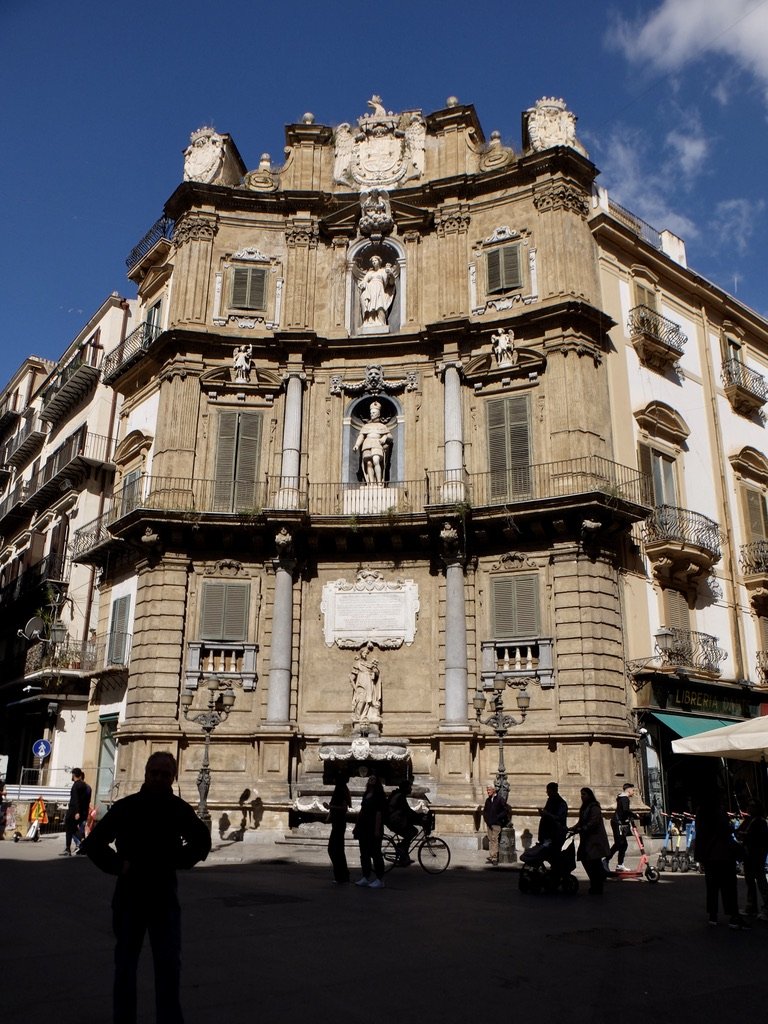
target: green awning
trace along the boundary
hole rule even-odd
[[[718,718],[710,718],[685,714],[665,713],[653,711],[652,716],[670,729],[679,737],[686,738],[694,735],[734,724],[734,720],[725,720]]]

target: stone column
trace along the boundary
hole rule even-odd
[[[300,470],[300,459],[302,416],[302,391],[304,376],[302,372],[294,370],[285,374],[286,386],[286,394],[283,429],[283,438],[281,472],[281,491],[285,489],[297,489]]]
[[[441,728],[447,729],[456,728],[466,730],[468,699],[467,693],[468,669],[466,617],[464,577],[463,539],[459,534],[459,528],[450,521],[445,521],[441,533],[442,558],[445,566],[446,586],[445,617],[445,718]]]
[[[465,498],[463,475],[464,462],[463,429],[462,423],[460,363],[443,363],[444,397],[444,428],[445,448],[444,459],[445,481],[441,498],[443,502],[463,502]]]
[[[295,566],[292,537],[284,526],[274,539],[279,553],[273,561],[275,580],[267,706],[266,721],[268,725],[287,725],[290,717],[290,701],[293,627],[293,573]]]

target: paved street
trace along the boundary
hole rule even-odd
[[[603,900],[586,895],[584,886],[576,898],[520,895],[514,867],[486,868],[483,854],[459,853],[445,875],[429,877],[417,865],[389,873],[384,891],[332,886],[325,858],[280,847],[263,851],[242,845],[216,850],[205,865],[180,878],[184,918],[183,998],[187,1024],[251,1024],[256,1019],[278,1022],[409,1024],[432,1018],[452,1024],[477,1019],[567,1020],[573,1024],[618,1018],[631,1024],[678,1017],[702,1024],[738,1017],[754,1021],[764,1017],[768,925],[758,923],[749,933],[706,926],[703,879],[696,875],[666,875],[660,883],[608,882]],[[84,858],[59,858],[64,838],[53,835],[37,844],[0,842],[3,901],[3,1019],[13,1023],[34,1015],[61,1024],[109,1024],[112,944],[108,906],[113,883]],[[151,960],[146,950],[140,980],[140,1021],[153,1022]]]

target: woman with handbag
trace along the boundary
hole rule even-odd
[[[582,863],[590,881],[589,894],[602,896],[605,874],[603,859],[608,855],[609,847],[607,835],[603,819],[601,806],[590,788],[585,787],[580,790],[582,803],[579,812],[578,822],[569,829],[569,834],[580,836],[578,858]]]

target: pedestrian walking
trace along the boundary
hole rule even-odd
[[[703,799],[696,814],[695,857],[704,869],[706,892],[706,908],[710,925],[717,925],[719,903],[722,899],[723,910],[729,917],[729,928],[740,929],[750,926],[738,912],[737,891],[737,860],[741,852],[740,845],[736,840],[729,819],[718,794],[712,793]]]
[[[509,822],[509,806],[503,795],[499,793],[495,783],[489,783],[486,788],[487,796],[483,810],[483,819],[485,823],[489,850],[487,862],[497,866],[499,857],[499,847],[501,830]]]
[[[577,822],[569,831],[579,836],[578,860],[582,863],[590,881],[588,892],[593,895],[602,895],[605,876],[603,860],[608,855],[609,845],[600,805],[591,789],[584,786],[580,791],[582,801]]]
[[[567,822],[568,806],[565,800],[560,796],[558,782],[550,781],[546,787],[547,800],[543,807],[538,809],[540,817],[537,840],[539,844],[544,844],[543,860],[550,864],[551,872],[551,884],[556,888],[561,878],[561,862],[560,851],[567,834]]]
[[[68,809],[65,815],[65,848],[61,855],[70,857],[72,850],[73,843],[78,854],[85,835],[85,826],[88,818],[91,796],[91,788],[85,781],[85,777],[82,768],[76,767],[71,769],[72,786],[70,792]]]
[[[176,869],[188,869],[207,857],[211,847],[210,833],[189,804],[173,794],[172,787],[177,771],[176,760],[170,752],[155,752],[147,760],[144,782],[139,792],[119,800],[95,826],[83,844],[83,850],[100,869],[117,877],[112,904],[113,928],[116,940],[113,997],[113,1024],[137,1024],[136,972],[145,934],[149,934],[154,965],[156,1016],[157,1024],[184,1024],[179,995],[181,952],[181,919],[177,891]]]
[[[345,778],[341,778],[337,781],[332,795],[328,804],[328,819],[331,825],[331,831],[328,843],[328,854],[332,865],[335,884],[346,884],[351,880],[345,852],[345,842],[347,813],[351,805],[351,795]]]
[[[362,877],[356,882],[357,886],[379,889],[384,888],[384,863],[381,849],[387,801],[381,782],[375,774],[369,776],[361,802],[358,818],[353,833],[359,844]]]
[[[747,899],[743,913],[750,916],[759,916],[760,920],[768,921],[768,883],[766,879],[765,866],[768,855],[768,824],[763,806],[759,801],[751,801],[748,806],[748,815],[738,829],[737,838],[743,845],[743,867],[747,893]],[[763,908],[758,915],[758,904],[757,893],[759,889]]]
[[[635,791],[633,783],[624,783],[622,789],[616,797],[616,807],[610,821],[613,837],[613,841],[606,859],[605,868],[609,871],[609,863],[614,854],[618,854],[616,871],[621,872],[628,870],[624,865],[624,861],[628,846],[628,837],[631,833],[632,822],[635,817],[631,809],[630,803]]]

